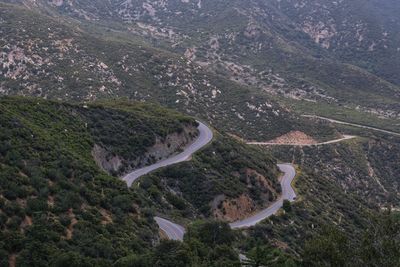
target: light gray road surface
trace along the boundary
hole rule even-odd
[[[184,227],[174,223],[170,221],[159,217],[156,217],[154,218],[157,223],[159,227],[167,236],[170,240],[175,240],[182,241],[185,233],[185,229]]]
[[[377,131],[384,133],[393,135],[400,136],[400,133],[395,132],[382,129],[369,126],[352,123],[341,121],[325,117],[313,115],[302,115],[302,117],[310,118],[314,118],[328,121],[332,123],[334,123],[351,126],[361,128]]]
[[[256,214],[246,219],[230,223],[231,228],[234,229],[249,227],[253,226],[265,219],[276,213],[283,205],[283,200],[295,201],[296,195],[291,185],[292,182],[296,174],[295,168],[290,164],[279,164],[278,167],[284,174],[281,179],[282,194],[277,201],[276,201],[271,205],[267,208]]]
[[[211,141],[213,137],[213,133],[211,129],[201,122],[197,121],[199,124],[198,128],[199,132],[199,136],[197,138],[192,144],[185,148],[183,152],[160,161],[152,165],[141,168],[133,171],[122,178],[128,185],[129,188],[138,178],[155,170],[166,166],[171,165],[188,160],[191,155],[206,145]]]
[[[229,224],[232,229],[243,228],[253,226],[275,213],[281,208],[283,204],[283,200],[287,199],[291,202],[295,200],[296,196],[291,184],[296,174],[294,167],[290,164],[278,164],[279,169],[285,174],[281,178],[282,196],[281,194],[280,198],[267,208],[256,214],[255,215],[240,221]],[[185,231],[184,227],[162,218],[154,217],[161,230],[163,230],[169,239],[182,241]]]
[[[199,135],[196,140],[183,151],[183,152],[149,166],[138,169],[121,178],[128,183],[129,188],[138,178],[155,170],[166,166],[175,164],[189,159],[191,155],[206,145],[212,140],[213,136],[212,130],[202,123],[198,122]],[[284,174],[281,180],[282,196],[268,208],[246,219],[229,224],[233,229],[247,227],[254,225],[275,213],[283,206],[283,200],[287,199],[292,202],[295,199],[296,195],[291,185],[296,173],[294,167],[289,164],[279,164],[278,166]],[[173,240],[183,240],[185,229],[184,227],[167,220],[159,217],[154,217],[161,230],[163,230],[168,237]]]
[[[164,160],[158,162],[152,165],[141,168],[134,171],[126,175],[122,179],[127,182],[129,188],[138,178],[155,170],[163,167],[171,165],[188,160],[191,155],[206,145],[211,141],[213,137],[213,133],[211,129],[201,122],[197,121],[199,124],[198,128],[199,134],[195,141],[187,147],[185,148],[183,152],[172,156]],[[182,241],[185,231],[184,227],[167,220],[159,217],[154,218],[157,223],[160,229],[165,232],[169,239],[174,240],[178,240]]]

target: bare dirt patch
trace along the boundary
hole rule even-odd
[[[272,140],[268,141],[268,143],[284,144],[293,145],[308,145],[317,144],[318,142],[314,139],[303,132],[299,131],[291,131],[291,132],[276,138]]]

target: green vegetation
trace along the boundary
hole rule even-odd
[[[150,138],[148,144],[132,143],[130,148],[135,152],[143,151],[155,136],[162,136],[182,127],[182,123],[194,121],[175,113],[152,105],[135,103],[118,103],[124,108],[117,108],[115,104],[96,104],[85,108],[80,105],[74,105],[37,99],[11,98],[0,98],[0,252],[2,264],[6,264],[10,255],[16,255],[17,266],[64,266],[75,262],[85,266],[109,266],[114,262],[132,253],[141,254],[148,252],[157,238],[152,212],[149,203],[143,195],[128,189],[124,182],[101,171],[92,158],[91,151],[97,137],[117,152],[121,148],[119,142],[111,142],[114,132],[108,126],[126,130],[126,138],[135,127]],[[161,117],[165,119],[163,123],[158,123]],[[93,133],[99,133],[94,138]]]
[[[87,127],[95,143],[106,149],[110,155],[117,155],[123,159],[128,163],[142,157],[149,147],[152,147],[155,143],[157,138],[164,141],[167,136],[174,133],[182,133],[186,127],[197,126],[197,122],[193,119],[182,115],[176,112],[162,108],[156,105],[125,101],[103,101],[88,105],[87,109],[80,109],[80,113],[85,121],[87,121]],[[117,172],[124,172],[125,168],[137,167],[133,166],[124,166]],[[189,138],[194,138],[197,133],[195,131],[189,133]]]
[[[384,223],[374,218],[378,216],[386,217],[378,212],[384,207],[398,207],[400,202],[397,193],[399,189],[397,180],[399,152],[398,138],[378,133],[357,129],[353,130],[353,134],[365,136],[335,144],[315,147],[287,147],[281,146],[268,149],[274,156],[286,162],[291,161],[298,165],[299,174],[295,184],[298,195],[298,200],[285,208],[285,213],[279,216],[273,216],[269,219],[249,230],[249,236],[254,239],[262,237],[268,240],[277,240],[281,246],[288,247],[288,252],[292,255],[307,253],[313,254],[314,266],[347,266],[339,263],[355,256],[346,250],[360,250],[362,245],[375,246],[379,249],[385,249],[385,242],[376,244],[370,240],[363,242],[366,231],[377,230]],[[377,261],[382,264],[373,263],[373,259],[365,260],[357,266],[386,266],[377,255]],[[315,242],[311,249],[305,240],[315,239],[316,233],[321,233],[321,239]],[[325,231],[326,225],[336,225],[336,230],[329,229]],[[316,259],[322,259],[325,263],[318,263]],[[343,243],[343,246],[336,246],[335,243]],[[394,236],[393,243],[399,239]],[[342,129],[348,131],[347,126]],[[329,254],[325,256],[324,251]],[[317,249],[315,253],[311,251]]]
[[[354,109],[354,107],[347,107],[342,105],[323,103],[325,102],[316,103],[308,102],[310,101],[293,100],[282,98],[276,99],[284,106],[286,106],[292,110],[300,115],[315,115],[325,117],[342,121],[352,123],[374,127],[382,129],[396,132],[400,132],[400,124],[396,118],[385,118],[381,116],[374,114],[369,113]],[[340,125],[335,125],[336,128],[341,127]]]
[[[305,266],[396,266],[400,266],[400,244],[398,239],[400,232],[400,222],[398,214],[394,214],[390,212],[380,213],[378,217],[374,218],[374,225],[364,230],[362,234],[362,240],[355,243],[350,241],[345,233],[334,227],[325,227],[319,235],[307,241],[305,247],[303,257]]]
[[[172,210],[164,210],[174,216],[189,218],[197,214],[212,217],[214,211],[218,210],[225,214],[224,210],[221,205],[223,200],[233,200],[242,195],[248,196],[257,208],[265,207],[275,199],[281,190],[277,179],[278,173],[275,160],[268,154],[257,148],[248,146],[222,134],[216,134],[215,140],[207,147],[194,155],[191,161],[186,162],[159,170],[143,178],[139,186],[143,190],[150,192],[153,199],[157,205],[162,205],[164,201],[168,201]],[[165,199],[161,196],[165,195]]]
[[[120,180],[101,171],[92,158],[91,152],[95,143],[101,144],[113,152],[130,157],[143,152],[153,139],[179,130],[187,124],[193,124],[194,120],[155,105],[123,101],[113,102],[108,101],[85,105],[18,97],[3,97],[0,101],[0,175],[0,221],[1,231],[0,254],[4,265],[15,256],[17,265],[62,266],[73,264],[80,266],[197,266],[240,266],[236,249],[238,238],[237,233],[233,233],[226,223],[201,221],[190,224],[183,243],[167,241],[154,246],[158,239],[153,219],[154,209],[179,217],[193,218],[196,214],[211,217],[211,206],[207,205],[217,196],[222,194],[231,199],[247,193],[258,207],[264,206],[274,199],[279,191],[275,161],[261,149],[249,147],[217,132],[217,139],[188,162],[162,169],[141,179],[140,185],[130,189]],[[119,138],[128,142],[133,130],[149,139],[148,144],[134,140],[125,155],[122,143],[113,139],[117,133]],[[268,188],[260,182],[258,174],[270,184]]]
[[[322,9],[319,1],[305,0],[300,4],[293,0],[209,1],[128,1],[121,5],[120,1],[60,1],[38,1],[7,0],[0,2],[0,93],[7,95],[25,95],[85,103],[78,104],[10,97],[0,99],[0,266],[7,265],[15,258],[18,266],[240,266],[238,250],[246,254],[249,266],[399,266],[398,214],[379,214],[385,206],[400,207],[399,178],[400,139],[353,128],[300,118],[301,113],[313,114],[400,132],[399,30],[399,2],[394,0],[362,0],[326,2]],[[225,132],[216,134],[215,141],[186,162],[165,168],[144,177],[131,189],[115,177],[133,168],[155,162],[155,156],[142,157],[149,148],[172,133],[181,133],[197,123],[193,119],[153,104],[140,102],[155,102],[207,121]],[[250,229],[232,232],[226,223],[208,220],[217,217],[227,221],[266,206],[277,198],[280,191],[276,161],[270,153],[280,160],[298,164],[300,173],[296,182],[299,197],[295,203],[285,201],[281,212]],[[362,137],[333,145],[316,147],[278,147],[267,150],[249,147],[230,137],[232,133],[247,140],[267,141],[295,130],[301,131],[322,142],[337,137],[339,129]],[[190,224],[184,242],[159,241],[153,217],[156,212],[186,223],[196,218],[207,219]],[[113,100],[122,97],[141,101]],[[187,141],[197,133],[190,131]]]
[[[224,266],[241,267],[238,254],[232,247],[234,241],[238,239],[226,223],[211,221],[209,222],[195,222],[189,226],[187,234],[183,242],[173,241],[163,241],[147,254],[143,255],[131,255],[121,259],[114,265],[123,267],[134,266],[151,267],[155,266],[160,267],[226,267]]]
[[[0,3],[0,14],[4,21],[1,42],[4,48],[3,61],[14,71],[0,69],[5,75],[0,76],[0,81],[5,89],[4,94],[20,94],[72,101],[91,101],[95,99],[112,99],[124,97],[141,101],[152,101],[211,122],[219,129],[250,139],[265,141],[284,134],[292,130],[301,130],[318,139],[325,139],[335,136],[335,132],[332,128],[322,124],[318,125],[296,117],[291,114],[258,89],[238,84],[221,75],[216,74],[186,60],[179,54],[155,48],[141,37],[123,32],[100,30],[93,25],[89,27],[87,22],[79,24],[66,18],[61,19],[41,14],[37,9],[28,10],[18,6]],[[13,60],[9,60],[8,55],[12,56]],[[14,25],[18,20],[18,28]]]

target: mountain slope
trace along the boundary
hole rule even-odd
[[[374,73],[395,84],[400,84],[397,66],[400,64],[400,51],[399,46],[400,36],[397,29],[400,27],[400,21],[397,15],[400,11],[400,4],[396,1],[391,0],[379,1],[374,0],[364,1],[327,1],[322,4],[318,1],[313,0],[301,1],[289,1],[275,1],[280,11],[281,11],[295,22],[297,27],[305,32],[319,45],[344,61],[357,65]]]
[[[295,185],[299,198],[288,213],[283,216],[272,218],[256,227],[250,231],[254,238],[261,234],[266,238],[282,241],[298,251],[302,251],[306,240],[325,227],[331,225],[340,230],[346,238],[360,244],[365,236],[362,232],[370,227],[375,228],[375,216],[384,217],[380,212],[390,209],[396,212],[400,204],[398,193],[399,180],[397,174],[398,168],[396,163],[399,159],[399,152],[398,137],[376,133],[349,127],[345,127],[341,130],[361,136],[354,139],[334,144],[312,147],[285,147],[281,146],[268,149],[277,158],[297,164],[299,172]]]
[[[159,250],[163,247],[153,217],[157,212],[187,221],[196,218],[219,219],[230,221],[242,218],[267,205],[276,198],[280,191],[275,159],[259,149],[249,147],[222,133],[206,148],[198,153],[189,161],[162,169],[141,178],[130,190],[123,181],[106,173],[121,174],[139,166],[151,163],[178,151],[196,137],[195,120],[156,105],[124,101],[105,101],[88,104],[76,104],[21,97],[1,97],[0,102],[0,192],[0,245],[1,265],[14,262],[18,265],[52,265],[79,262],[83,265],[108,266],[140,257],[146,266],[154,266]],[[227,257],[237,263],[238,257],[231,244]],[[98,150],[104,153],[102,161],[98,161]],[[156,146],[157,157],[151,156]],[[188,246],[183,250],[193,253]],[[209,261],[207,257],[201,256],[202,260]],[[188,256],[187,261],[196,260]],[[110,166],[119,168],[106,169]]]
[[[400,7],[398,2],[390,0],[376,1],[332,1],[322,4],[318,1],[309,0],[297,1],[262,1],[258,0],[246,1],[154,1],[113,1],[105,4],[96,2],[84,3],[73,1],[24,3],[29,6],[52,14],[57,13],[77,18],[83,21],[101,25],[112,22],[111,27],[130,36],[134,35],[144,37],[153,45],[184,55],[189,59],[240,84],[253,86],[264,92],[283,95],[290,98],[324,102],[328,104],[342,104],[361,108],[368,112],[378,112],[385,116],[398,116],[399,110],[398,101],[399,93],[398,68],[400,53],[398,46],[399,35],[397,30],[399,21],[396,15]]]
[[[132,128],[142,134],[130,142],[129,159],[146,150],[156,138],[184,127],[185,123],[194,123],[192,119],[184,117],[180,120],[176,113],[149,105],[125,105],[125,109],[100,105],[86,107],[34,99],[16,98],[0,98],[0,105],[0,237],[0,251],[2,264],[15,260],[18,265],[55,265],[57,261],[76,259],[84,265],[108,266],[129,253],[147,253],[158,238],[156,228],[149,209],[150,204],[143,195],[128,189],[124,182],[103,172],[96,164],[91,154],[96,142],[114,153],[127,154],[120,150],[120,144],[114,140],[113,129],[116,125],[128,136]],[[104,112],[111,112],[115,120],[110,125],[110,118],[103,119]],[[120,122],[126,123],[130,130],[121,128]],[[147,143],[136,142],[142,137],[146,137]],[[164,122],[160,125],[160,111]],[[95,124],[90,121],[100,117]],[[125,140],[129,143],[129,137]]]
[[[153,48],[137,38],[127,40],[120,37],[115,37],[111,34],[107,37],[101,37],[85,30],[84,25],[69,21],[59,20],[32,10],[13,5],[1,4],[0,10],[3,19],[2,52],[3,63],[0,67],[3,74],[0,78],[1,94],[33,95],[52,99],[83,100],[89,101],[102,98],[128,97],[136,100],[147,101],[155,101],[172,108],[197,116],[214,123],[217,127],[240,136],[246,136],[253,139],[271,139],[292,130],[301,130],[322,139],[335,135],[334,129],[321,125],[307,124],[307,120],[296,117],[270,98],[246,86],[241,86],[220,76],[209,72],[200,66],[173,53]],[[15,21],[19,21],[19,26],[15,27]]]

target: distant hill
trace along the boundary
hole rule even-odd
[[[153,47],[138,36],[134,37],[116,33],[110,30],[100,33],[95,33],[92,25],[83,24],[69,19],[45,15],[41,12],[14,5],[0,4],[0,11],[2,19],[2,58],[0,82],[0,90],[2,94],[13,95],[27,95],[53,99],[73,101],[92,101],[98,99],[125,97],[137,100],[156,102],[212,122],[221,129],[240,136],[263,141],[277,137],[293,130],[301,130],[318,139],[325,139],[335,135],[333,129],[324,125],[314,125],[294,115],[286,108],[270,97],[250,87],[240,85],[222,76],[209,71],[175,53]]]
[[[398,116],[400,109],[398,105],[399,95],[400,35],[398,30],[400,23],[397,15],[400,11],[399,1],[390,0],[346,1],[323,1],[311,0],[293,1],[289,0],[277,1],[250,0],[184,1],[177,0],[161,1],[137,1],[113,1],[105,3],[101,1],[80,2],[76,1],[18,1],[31,8],[53,16],[63,15],[65,19],[73,18],[94,25],[101,26],[102,31],[113,29],[120,33],[141,37],[153,46],[171,51],[187,58],[208,70],[219,74],[241,85],[252,86],[263,92],[283,95],[292,99],[306,99],[331,104],[339,104],[348,105],[385,116]]]

